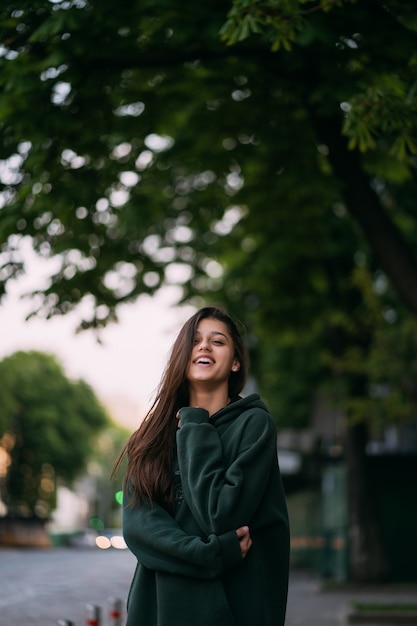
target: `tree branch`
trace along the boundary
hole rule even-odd
[[[347,142],[341,134],[341,124],[339,120],[331,119],[315,118],[313,122],[321,141],[329,147],[329,159],[335,174],[343,184],[343,193],[347,209],[361,227],[370,246],[376,255],[383,269],[404,303],[417,315],[417,261],[400,231],[383,208],[377,195],[371,187],[369,178],[360,166],[358,152],[347,149]]]

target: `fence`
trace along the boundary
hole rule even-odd
[[[104,624],[101,619],[102,615],[101,607],[89,603],[86,607],[86,619],[85,626],[122,626],[122,601],[118,598],[112,597],[108,599],[108,611],[107,620]],[[56,626],[75,626],[74,622],[64,619],[59,619]]]

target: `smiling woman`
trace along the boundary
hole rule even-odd
[[[246,381],[248,366],[247,354],[238,325],[220,307],[206,307],[196,312],[184,325],[177,336],[155,400],[145,419],[129,440],[118,462],[127,456],[127,466],[124,485],[123,531],[127,545],[138,560],[129,595],[127,626],[170,626],[181,623],[190,626],[268,626],[283,626],[285,618],[289,567],[289,535],[287,511],[277,459],[276,427],[273,418],[256,393],[242,398],[241,393]]]

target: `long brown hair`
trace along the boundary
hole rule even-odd
[[[164,372],[153,403],[140,427],[132,434],[116,463],[116,469],[127,456],[127,467],[124,481],[131,488],[134,502],[138,502],[141,497],[147,497],[168,509],[172,510],[173,500],[171,467],[177,427],[176,413],[181,407],[189,405],[188,383],[186,379],[186,375],[197,327],[201,320],[207,318],[223,322],[228,328],[234,345],[235,357],[240,363],[239,370],[230,374],[228,385],[230,398],[236,397],[242,390],[246,382],[248,370],[248,359],[246,349],[238,325],[221,306],[209,306],[198,310],[183,326],[174,342],[169,360]]]

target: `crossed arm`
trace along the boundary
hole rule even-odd
[[[139,505],[130,505],[126,494],[123,515],[123,531],[126,542],[130,550],[145,567],[153,570],[179,574],[201,578],[214,578],[224,570],[239,564],[246,555],[251,543],[249,529],[245,527],[224,533],[218,536],[212,533],[205,539],[185,533],[170,514],[158,504],[143,500]]]

